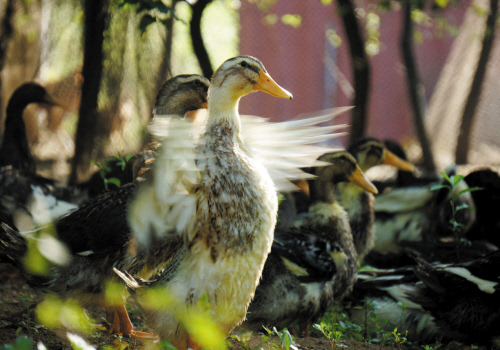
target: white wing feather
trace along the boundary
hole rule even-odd
[[[334,117],[352,108],[350,107],[342,107],[323,111],[321,115],[310,118],[277,123],[267,122],[265,119],[253,116],[241,116],[241,131],[244,142],[252,151],[255,157],[259,159],[266,168],[277,188],[282,192],[297,190],[296,186],[290,181],[312,177],[299,168],[328,165],[330,163],[320,162],[315,159],[325,153],[335,151],[335,149],[313,145],[341,136],[345,133],[332,133],[346,126],[345,125],[327,126],[319,126],[319,124],[331,121]]]
[[[153,167],[152,176],[142,184],[129,208],[129,222],[133,232],[140,244],[149,245],[151,241],[169,234],[191,234],[196,220],[196,198],[192,191],[193,187],[199,182],[201,174],[195,162],[202,156],[194,152],[195,147],[198,143],[208,116],[207,110],[198,110],[194,123],[189,118],[181,119],[177,116],[157,116],[150,128],[150,132],[159,139],[163,140],[159,155]],[[290,181],[312,177],[299,168],[330,164],[316,161],[319,155],[333,151],[333,149],[313,145],[342,135],[342,133],[332,133],[345,126],[318,126],[318,124],[330,121],[337,115],[347,111],[351,107],[328,110],[326,114],[307,119],[276,123],[268,122],[267,119],[253,116],[241,116],[241,137],[243,145],[266,167],[277,188],[281,191],[291,191],[297,188]]]
[[[155,118],[154,122],[150,127],[150,133],[162,140],[162,145],[152,170],[152,177],[147,179],[137,192],[129,208],[129,224],[137,240],[144,245],[149,245],[151,240],[159,238],[169,234],[178,234],[189,232],[193,229],[196,209],[196,197],[191,193],[194,185],[199,181],[200,173],[195,161],[201,157],[194,152],[194,147],[199,137],[200,125],[189,120],[181,119],[177,116],[164,116]]]

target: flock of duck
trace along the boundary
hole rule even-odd
[[[239,99],[258,90],[279,98],[293,99],[291,94],[274,82],[259,59],[241,55],[223,62],[210,81],[198,75],[180,75],[168,80],[158,92],[150,131],[156,140],[153,147],[134,156],[120,176],[123,186],[106,191],[97,179],[72,187],[38,176],[26,137],[22,113],[28,103],[56,104],[39,84],[29,83],[20,87],[10,99],[0,157],[0,261],[17,266],[29,284],[41,291],[79,300],[83,305],[105,306],[110,331],[147,339],[165,338],[179,349],[202,349],[206,344],[191,333],[186,316],[199,311],[199,298],[208,299],[212,319],[225,337],[233,330],[262,330],[262,326],[287,327],[298,320],[301,334],[309,336],[309,328],[334,302],[347,299],[354,304],[372,303],[381,319],[389,319],[401,330],[408,330],[410,339],[417,342],[454,339],[478,343],[493,343],[500,330],[500,299],[498,295],[500,255],[497,251],[499,220],[490,213],[499,197],[499,175],[488,169],[469,174],[470,186],[482,186],[489,190],[469,192],[464,181],[457,188],[456,205],[464,204],[455,219],[460,223],[468,244],[461,244],[450,232],[450,190],[431,191],[429,187],[442,181],[439,177],[422,178],[409,174],[416,169],[393,143],[370,138],[359,139],[344,151],[326,149],[317,144],[339,135],[334,127],[318,126],[348,109],[338,108],[318,117],[281,123],[238,114]],[[66,261],[54,263],[46,275],[33,274],[22,263],[31,240],[42,240],[32,231],[53,221]],[[104,289],[110,280],[120,281],[137,300],[155,334],[135,331],[123,303],[109,303]],[[400,169],[396,182],[373,185],[364,172],[383,163]],[[158,291],[172,302],[146,302],[150,290]],[[363,318],[353,307],[352,318]],[[278,193],[283,192],[283,199],[278,207]],[[358,269],[365,262],[372,267]]]

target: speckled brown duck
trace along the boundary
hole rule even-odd
[[[311,170],[318,177],[309,183],[311,204],[307,218],[296,228],[277,230],[274,244],[269,258],[265,265],[262,282],[257,289],[255,298],[251,304],[244,327],[256,330],[260,330],[263,324],[279,328],[288,327],[293,321],[298,320],[302,330],[308,335],[308,325],[322,315],[334,301],[341,300],[350,293],[356,280],[357,266],[357,254],[349,226],[347,214],[336,200],[335,187],[338,183],[350,182],[376,194],[376,189],[366,177],[358,166],[355,159],[346,151],[324,154],[318,160],[331,165]],[[289,253],[284,255],[283,250]],[[286,249],[282,247],[286,243]]]
[[[364,257],[371,249],[374,245],[375,236],[374,227],[374,204],[375,198],[373,194],[360,187],[348,182],[337,184],[337,199],[340,205],[345,209],[348,214],[353,240],[358,254],[358,258],[361,262]],[[349,146],[348,152],[353,155],[356,159],[360,168],[365,172],[371,168],[383,164],[390,165],[402,170],[409,171],[415,171],[414,165],[398,157],[387,149],[383,143],[375,138],[365,137],[355,142]]]
[[[318,120],[296,121],[288,123],[269,123],[259,118],[241,118],[237,110],[240,98],[258,90],[280,97],[291,99],[291,95],[272,80],[259,60],[248,56],[240,56],[225,61],[215,73],[209,90],[208,107],[208,119],[194,132],[191,126],[180,121],[173,126],[171,121],[152,129],[157,133],[168,133],[169,137],[162,142],[162,150],[153,168],[153,181],[142,186],[131,208],[131,223],[138,241],[145,244],[166,235],[181,237],[183,244],[173,257],[167,268],[155,282],[145,284],[143,289],[131,278],[121,274],[131,288],[137,290],[136,295],[151,325],[162,338],[167,339],[179,349],[200,349],[199,339],[193,339],[182,320],[185,313],[198,310],[197,302],[203,295],[210,304],[210,313],[222,334],[226,335],[245,318],[248,305],[260,280],[262,269],[272,243],[277,210],[277,185],[299,173],[295,164],[283,161],[287,156],[304,155],[300,150],[304,143],[310,143],[313,139],[304,136]],[[176,301],[165,307],[149,304],[142,298],[153,288]],[[264,145],[267,157],[263,156],[255,145]],[[287,155],[275,154],[278,150]]]

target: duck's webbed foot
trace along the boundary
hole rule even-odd
[[[114,333],[121,334],[124,336],[130,336],[137,339],[158,340],[159,337],[151,333],[143,332],[139,331],[135,331],[133,326],[131,322],[124,304],[118,306],[108,307],[106,309],[106,318],[111,324],[109,331],[110,333]]]

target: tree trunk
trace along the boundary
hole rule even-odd
[[[166,29],[166,38],[164,42],[165,48],[164,59],[160,67],[159,73],[159,77],[155,91],[159,91],[163,83],[172,75],[171,70],[171,54],[173,34],[173,25],[175,18],[172,14],[165,25]],[[180,0],[173,0],[171,7],[172,12],[175,13],[175,9],[176,5]]]
[[[468,98],[464,110],[457,143],[456,154],[456,164],[467,164],[469,148],[471,131],[472,131],[475,113],[481,94],[483,82],[486,74],[486,70],[491,50],[494,42],[495,26],[498,10],[498,0],[490,0],[490,12],[487,18],[485,32],[483,40],[482,48]]]
[[[77,128],[75,146],[75,153],[72,164],[72,171],[69,182],[74,184],[77,181],[79,173],[83,172],[89,165],[90,156],[94,145],[94,138],[98,115],[97,106],[103,67],[103,49],[102,47],[108,14],[109,0],[84,0],[84,14],[85,18],[84,27],[84,58],[82,74],[84,80],[82,86],[81,101],[79,111],[79,118]]]
[[[14,0],[7,0],[5,8],[4,16],[2,19],[0,26],[0,72],[2,71],[5,64],[8,47],[11,38],[13,33],[13,28],[12,23],[14,11]],[[0,96],[0,121],[3,119],[2,116],[4,110],[1,95]],[[2,77],[0,74],[0,91],[2,90],[3,84]]]
[[[401,46],[403,55],[403,59],[406,66],[407,74],[407,80],[410,99],[413,111],[416,130],[422,150],[423,156],[423,166],[426,170],[434,172],[436,170],[429,140],[425,128],[424,120],[426,105],[424,90],[419,80],[418,74],[413,51],[413,22],[411,17],[412,7],[412,0],[404,0],[403,5],[403,32],[401,38]]]
[[[213,70],[211,64],[207,51],[205,47],[201,33],[201,20],[203,12],[206,7],[212,0],[198,0],[192,7],[192,16],[190,24],[190,32],[192,40],[193,49],[198,60],[204,76],[209,79],[213,76]]]
[[[360,27],[355,14],[355,10],[351,0],[337,0],[339,6],[338,10],[343,22],[345,32],[348,40],[351,57],[353,73],[355,95],[353,103],[355,107],[353,111],[351,124],[352,123],[350,135],[350,143],[364,136],[366,132],[367,124],[367,112],[370,84],[370,68],[368,58],[365,49],[364,41],[361,32]]]

